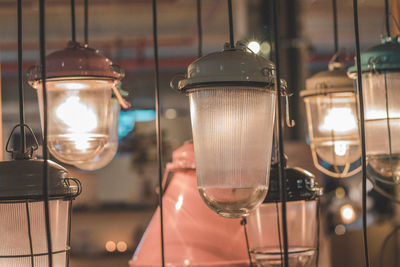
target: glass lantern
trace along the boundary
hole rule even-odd
[[[274,77],[275,65],[264,57],[246,51],[245,46],[238,44],[234,49],[226,45],[223,51],[210,54],[200,58],[189,65],[186,78],[179,81],[178,89],[189,96],[198,186],[200,194],[207,205],[218,214],[225,217],[235,218],[247,215],[259,205],[264,199],[268,189],[268,181],[271,156],[276,95]]]
[[[286,168],[285,170],[287,181],[287,220],[289,263],[290,266],[303,267],[312,267],[317,266],[319,245],[319,200],[322,190],[314,182],[314,176],[310,173],[300,168]],[[283,266],[283,258],[282,228],[281,204],[280,200],[278,167],[276,165],[271,171],[270,186],[269,192],[262,205],[252,213],[247,219],[248,234],[250,251],[257,265],[267,267]]]
[[[349,177],[359,172],[361,167],[359,161],[361,154],[358,127],[356,98],[355,97],[352,80],[348,78],[343,64],[338,62],[331,62],[327,71],[320,72],[306,80],[306,90],[301,91],[300,94],[304,100],[306,109],[308,128],[308,135],[314,164],[318,170],[329,176],[338,178]],[[328,167],[324,162],[329,163]]]
[[[123,76],[121,70],[108,59],[95,50],[76,42],[69,42],[67,48],[52,53],[46,57],[47,72],[46,84],[48,104],[48,147],[53,156],[62,162],[70,164],[89,162],[98,156],[103,150],[107,142],[110,127],[108,118],[110,110],[111,90],[116,91],[115,87]],[[29,74],[29,84],[37,90],[38,100],[43,124],[43,93],[40,67],[34,65]]]
[[[44,209],[44,198],[42,188],[43,160],[13,160],[11,161],[0,162],[0,240],[0,266],[8,267],[12,266],[19,267],[33,266],[42,267],[48,266],[48,256]],[[49,177],[48,182],[49,208],[52,244],[53,267],[67,267],[70,247],[69,241],[71,208],[72,200],[80,194],[81,190],[80,182],[74,178],[69,178],[67,170],[54,162],[48,161]]]
[[[361,53],[361,64],[363,91],[366,154],[370,178],[378,179],[383,182],[391,184],[398,184],[400,181],[400,104],[399,100],[400,94],[398,88],[400,85],[400,49],[399,38],[388,38],[384,40],[382,44],[371,48]],[[357,80],[356,67],[354,66],[349,69],[349,76]]]
[[[82,170],[92,171],[100,169],[104,167],[111,162],[114,158],[118,150],[118,140],[119,142],[118,133],[118,123],[120,111],[121,110],[119,101],[113,97],[111,100],[111,108],[109,114],[109,123],[110,127],[109,128],[108,139],[103,151],[95,158],[88,162],[83,163],[79,164],[75,164],[76,167]]]

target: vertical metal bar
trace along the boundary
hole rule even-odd
[[[88,0],[84,0],[84,40],[85,44],[88,44],[88,15],[89,17],[88,10]]]
[[[283,266],[284,261],[282,253],[282,243],[280,221],[279,215],[280,213],[278,202],[275,203],[276,207],[277,222],[278,236],[279,248],[280,254],[281,266]]]
[[[161,120],[160,110],[159,87],[159,70],[158,49],[157,26],[157,0],[152,0],[153,22],[153,35],[154,47],[155,75],[155,93],[156,125],[157,153],[158,172],[159,192],[160,221],[161,243],[161,252],[162,266],[165,267],[164,242],[164,237],[163,204],[163,199],[162,168],[162,150],[161,143],[162,141],[160,119]]]
[[[333,18],[333,24],[334,42],[334,50],[335,54],[337,54],[339,50],[338,38],[337,13],[337,4],[336,0],[332,0],[332,4]],[[336,57],[336,60],[338,60],[338,57]]]
[[[367,190],[366,186],[367,180],[366,150],[365,133],[365,125],[364,110],[363,97],[361,67],[361,60],[360,43],[359,36],[358,13],[358,0],[353,0],[354,24],[355,33],[356,51],[357,80],[358,97],[360,116],[360,133],[362,156],[361,155],[362,169],[362,222],[363,236],[364,252],[365,266],[369,267],[368,241],[367,234],[367,210],[366,212],[367,206],[366,207]]]
[[[320,244],[320,199],[318,196],[317,203],[317,210],[316,214],[317,218],[317,240],[316,257],[316,267],[318,267],[319,263]]]
[[[234,48],[234,38],[233,21],[233,17],[232,4],[232,0],[228,0],[228,8],[229,26],[229,33],[230,47],[233,48]]]
[[[26,143],[25,126],[24,103],[24,96],[22,70],[22,4],[22,0],[18,0],[17,5],[17,9],[18,31],[18,76],[19,106],[20,128],[20,150],[21,154],[24,154],[26,149]]]
[[[278,17],[279,8],[278,6],[279,0],[273,0],[273,9],[275,49],[276,76],[277,94],[277,108],[278,112],[277,117],[278,126],[279,156],[280,159],[278,164],[279,166],[280,192],[281,203],[282,223],[283,242],[284,254],[284,266],[287,267],[289,266],[289,256],[287,225],[286,202],[286,181],[285,168],[284,147],[283,143],[282,114],[281,99],[280,101],[281,93],[280,73],[279,54],[279,32]]]
[[[48,133],[47,100],[46,77],[46,61],[45,38],[45,0],[39,0],[39,24],[40,46],[40,56],[41,72],[42,80],[43,102],[43,161],[43,175],[42,184],[44,207],[45,218],[46,234],[48,254],[49,267],[53,267],[52,250],[51,230],[50,225],[49,205],[48,184],[48,152],[47,145],[48,141],[47,139]]]
[[[27,219],[28,237],[29,238],[30,254],[31,262],[31,266],[34,267],[34,262],[33,247],[32,242],[31,225],[30,220],[29,203],[27,199],[25,202],[25,203]]]
[[[385,23],[387,35],[389,37],[391,36],[390,27],[390,19],[389,4],[388,0],[385,0]]]
[[[244,232],[246,245],[247,249],[248,256],[249,260],[249,266],[252,267],[253,267],[251,253],[249,243],[247,231],[247,220],[244,216],[241,221],[241,225],[243,225]]]
[[[68,249],[66,253],[66,262],[67,267],[69,267],[69,261],[70,255],[71,249],[70,251],[71,243],[71,229],[72,223],[71,225],[72,217],[72,198],[69,202],[68,222],[68,228],[67,243]]]
[[[76,40],[76,34],[75,17],[75,0],[70,0],[71,17],[71,38],[74,43]]]
[[[201,0],[197,0],[197,19],[198,37],[198,57],[200,58],[202,55],[202,23]]]
[[[395,181],[393,166],[392,144],[391,133],[390,119],[389,112],[389,101],[387,87],[387,76],[386,72],[382,75],[384,75],[385,89],[385,96],[386,104],[385,102],[386,108],[386,120],[388,135],[389,156],[391,173],[392,173],[392,177],[393,183],[397,183],[397,181]]]

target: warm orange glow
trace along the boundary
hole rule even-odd
[[[110,252],[114,252],[115,251],[117,247],[114,241],[107,241],[105,245],[105,247],[106,251]]]

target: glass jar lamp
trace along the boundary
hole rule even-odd
[[[300,168],[285,168],[287,183],[287,201],[286,205],[287,219],[289,266],[313,267],[317,265],[319,251],[319,199],[322,193],[321,188],[316,185],[312,174]],[[256,262],[257,266],[271,267],[276,266],[282,266],[283,252],[283,245],[280,237],[282,234],[282,220],[278,168],[276,164],[271,171],[270,186],[268,194],[264,201],[247,219],[247,224],[249,243],[249,248],[253,258]]]
[[[177,89],[187,94],[190,100],[190,107],[198,186],[200,194],[207,205],[220,216],[236,218],[247,215],[259,205],[264,199],[268,189],[268,181],[271,156],[276,97],[275,82],[275,67],[272,62],[263,57],[247,51],[244,45],[238,44],[235,48],[231,48],[227,45],[223,51],[210,54],[200,58],[189,65],[186,77],[178,82]]]
[[[32,266],[43,267],[48,266],[48,256],[44,209],[44,197],[42,189],[43,160],[29,160],[22,159],[0,162],[0,246],[0,266],[5,267],[14,266],[19,267]],[[81,184],[76,178],[70,178],[65,168],[48,160],[48,182],[49,208],[52,243],[53,266],[62,267],[67,265],[70,247],[69,246],[70,220],[72,200],[81,193]]]
[[[362,74],[365,133],[366,150],[369,178],[378,179],[382,182],[392,184],[400,184],[400,92],[398,88],[400,85],[400,46],[398,37],[394,38],[387,37],[381,44],[371,48],[361,53],[361,70]],[[354,66],[349,69],[349,76],[357,80],[356,66]]]
[[[108,118],[110,111],[111,92],[123,77],[122,71],[107,58],[102,55],[98,51],[76,42],[69,42],[65,49],[51,53],[46,58],[47,73],[46,81],[48,120],[48,147],[53,156],[64,163],[73,164],[88,162],[97,157],[103,150],[107,142],[110,127]],[[41,116],[43,124],[43,90],[40,66],[34,66],[29,73],[29,83],[37,92]]]
[[[300,94],[305,103],[307,117],[308,131],[308,135],[314,164],[318,170],[329,176],[338,178],[349,177],[359,172],[361,167],[359,161],[361,154],[358,127],[358,121],[356,100],[352,80],[348,78],[343,64],[336,62],[331,62],[329,66],[329,70],[320,72],[306,80],[306,90],[301,91]],[[328,167],[324,162],[329,163]]]

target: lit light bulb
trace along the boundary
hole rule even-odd
[[[91,131],[97,127],[97,117],[92,108],[87,105],[83,104],[78,96],[69,96],[56,110],[56,116],[68,127],[67,130],[72,133],[82,133]]]
[[[342,141],[336,141],[334,147],[335,154],[338,156],[344,156],[346,154],[348,145],[347,144],[346,142]]]
[[[343,222],[347,224],[351,223],[355,220],[356,216],[355,215],[355,211],[352,205],[348,204],[344,205],[340,208],[340,214]]]
[[[78,168],[82,170],[91,171],[97,170],[102,168],[109,164],[114,158],[118,150],[118,145],[119,138],[118,134],[119,120],[120,108],[120,104],[117,99],[113,98],[111,101],[111,110],[109,113],[109,119],[108,138],[107,142],[104,147],[103,151],[97,156],[90,161],[74,164]],[[83,145],[88,144],[87,140],[82,140]],[[79,144],[78,142],[77,148]]]
[[[356,119],[350,107],[340,107],[334,108],[329,109],[327,114],[325,117],[323,122],[320,127],[320,131],[333,131],[341,134],[346,133],[353,131],[357,129],[357,124]]]
[[[248,43],[247,47],[253,52],[257,54],[258,52],[259,54],[260,48],[260,44],[256,41],[252,41]]]

